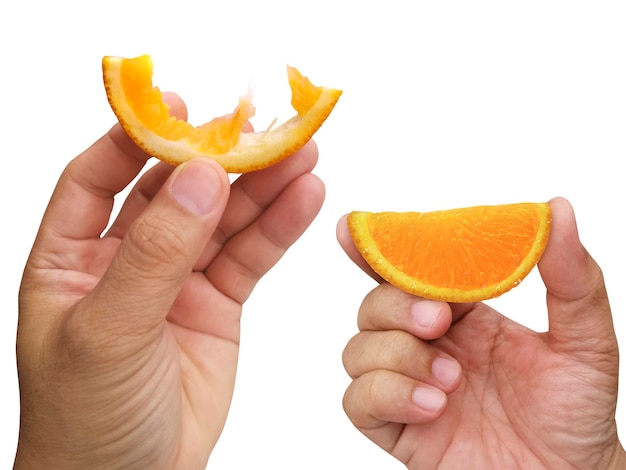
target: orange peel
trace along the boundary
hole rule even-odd
[[[297,151],[311,139],[333,110],[343,91],[337,89],[315,86],[294,67],[288,66],[288,79],[292,94],[291,103],[296,112],[295,116],[281,124],[259,132],[243,132],[243,126],[255,113],[251,93],[241,97],[233,113],[217,118],[197,127],[170,115],[168,105],[163,102],[161,91],[152,84],[153,63],[149,54],[133,58],[105,56],[102,61],[103,79],[108,101],[120,124],[137,145],[150,155],[175,165],[194,158],[211,158],[218,162],[228,173],[244,173],[261,169],[277,163]]]

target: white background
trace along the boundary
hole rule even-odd
[[[17,439],[19,404],[14,352],[18,289],[21,272],[48,198],[63,167],[115,123],[103,90],[100,65],[101,56],[151,54],[155,63],[154,83],[162,89],[177,91],[188,103],[191,123],[199,124],[231,110],[252,79],[256,83],[257,129],[291,116],[285,65],[295,65],[316,84],[344,89],[344,95],[317,138],[321,157],[316,172],[327,185],[327,201],[312,227],[259,286],[244,309],[240,370],[229,420],[208,467],[218,469],[266,468],[281,469],[353,468],[392,469],[403,467],[359,434],[344,415],[340,402],[348,380],[341,363],[341,350],[356,330],[356,313],[362,298],[375,284],[348,261],[334,239],[337,218],[351,210],[426,210],[479,204],[547,200],[560,194],[574,203],[583,242],[604,269],[621,344],[626,341],[623,212],[625,198],[623,167],[626,145],[626,3],[619,1],[366,1],[155,1],[110,0],[105,2],[4,1],[0,7],[0,127],[3,176],[0,192],[2,208],[0,313],[0,359],[2,391],[0,430],[0,468],[10,468]],[[520,287],[492,303],[511,317],[533,328],[545,329],[544,289],[535,270]],[[626,431],[624,404],[620,404],[618,420],[622,434]]]

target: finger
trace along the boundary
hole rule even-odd
[[[42,225],[41,237],[47,236],[80,240],[99,237],[108,224],[114,196],[127,186],[137,175],[150,157],[132,142],[132,141],[117,123],[108,133],[97,141],[87,150],[70,162],[61,176],[46,211]],[[172,112],[180,116],[186,117],[186,109],[181,99],[172,94],[167,94],[163,97],[169,102]]]
[[[350,234],[347,222],[347,215],[343,215],[340,219],[336,227],[336,236],[340,245],[351,260],[367,274],[380,284],[383,280],[369,265],[361,255],[356,247]]]
[[[376,442],[384,446],[385,441],[401,431],[401,427],[397,425],[425,423],[433,421],[443,413],[447,404],[447,395],[439,389],[398,373],[386,370],[377,370],[360,376],[349,385],[344,395],[343,406],[347,415],[354,425]],[[388,426],[393,423],[397,426]]]
[[[273,203],[247,228],[230,239],[204,272],[212,284],[224,294],[240,303],[245,301],[260,278],[279,260],[289,247],[298,239],[313,220],[320,210],[325,194],[323,183],[314,175],[306,173],[293,181],[284,189]]]
[[[109,321],[112,312],[125,328],[132,328],[132,324],[139,323],[142,327],[153,326],[165,317],[185,281],[191,273],[196,260],[218,223],[227,201],[229,190],[228,176],[218,164],[210,160],[196,159],[181,165],[176,169],[150,204],[128,231],[107,271],[93,293],[91,311]]]
[[[164,182],[174,169],[174,166],[168,164],[163,162],[158,162],[139,179],[137,183],[129,193],[115,221],[107,232],[107,236],[113,236],[118,238],[122,238],[133,221],[140,215],[157,193]],[[243,129],[244,132],[252,131],[252,127],[250,123],[246,122]]]
[[[229,237],[237,233],[274,201],[287,185],[296,178],[313,170],[317,162],[318,156],[318,147],[312,139],[303,147],[288,158],[279,163],[262,170],[242,175],[233,183],[228,208],[220,225],[221,230],[225,237]]]
[[[601,270],[580,242],[573,208],[564,198],[557,198],[550,201],[552,212],[552,223],[549,243],[539,263],[539,270],[547,290],[547,300],[549,319],[549,335],[558,342],[573,351],[586,351],[599,348],[599,352],[614,352],[615,337],[612,316]]]
[[[199,260],[196,269],[203,271],[220,251],[229,239],[253,223],[282,193],[288,185],[301,176],[311,172],[317,163],[318,155],[318,150],[315,142],[311,140],[302,148],[286,159],[265,169],[245,174],[239,177],[231,186],[231,193],[228,204],[217,231]]]
[[[105,235],[109,237],[123,238],[132,224],[141,214],[159,191],[162,186],[173,171],[175,167],[163,162],[158,162],[141,176],[129,193],[121,208],[117,217]]]
[[[461,377],[461,366],[455,359],[409,333],[399,330],[373,331],[362,332],[353,337],[348,343],[343,353],[343,362],[346,372],[354,379],[376,370],[388,370],[433,386],[449,393],[458,387]]]
[[[361,331],[371,330],[375,331],[386,330],[404,330],[421,339],[431,340],[442,336],[449,329],[452,319],[450,305],[444,302],[427,300],[404,292],[384,282],[366,295],[359,309],[357,323]]]

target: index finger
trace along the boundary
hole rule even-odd
[[[362,303],[358,313],[358,326],[360,331],[380,331],[399,330],[406,331],[421,339],[432,340],[441,337],[449,328],[453,319],[451,307],[448,303],[425,299],[412,295],[384,282],[367,294]]]
[[[139,173],[150,156],[138,147],[134,143],[118,123],[111,128],[109,132],[98,140],[89,148],[70,162],[62,174],[53,193],[42,223],[42,235],[78,240],[99,238],[108,223],[113,204],[114,196],[125,188]],[[163,95],[170,105],[172,114],[186,119],[186,109],[181,99],[171,92]]]
[[[347,222],[347,215],[342,216],[337,224],[336,231],[336,236],[340,245],[351,260],[367,274],[380,284],[383,280],[369,265],[361,255],[356,247],[350,234]]]

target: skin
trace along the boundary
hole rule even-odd
[[[20,435],[14,468],[101,469],[162,468],[203,469],[222,431],[232,397],[238,356],[242,306],[258,281],[299,237],[319,212],[325,195],[323,183],[311,173],[317,161],[317,148],[312,141],[294,155],[273,167],[241,176],[231,185],[223,168],[209,160],[194,160],[175,168],[160,162],[145,172],[130,192],[117,218],[109,225],[114,196],[130,184],[148,160],[118,125],[67,166],[54,191],[26,266],[20,291],[17,353],[21,400]],[[185,105],[176,95],[166,95],[174,115],[186,119]]]
[[[344,406],[347,415],[358,429],[375,443],[412,469],[626,469],[626,456],[618,438],[615,420],[618,385],[618,350],[609,303],[601,270],[580,242],[573,210],[567,200],[556,198],[550,202],[553,212],[551,239],[538,267],[545,285],[549,324],[548,332],[534,332],[514,322],[483,303],[450,304],[413,297],[383,282],[366,296],[358,314],[359,333],[348,342],[343,357],[345,368],[353,380],[345,393]],[[338,226],[338,240],[353,261],[376,279],[353,245],[343,217]]]

